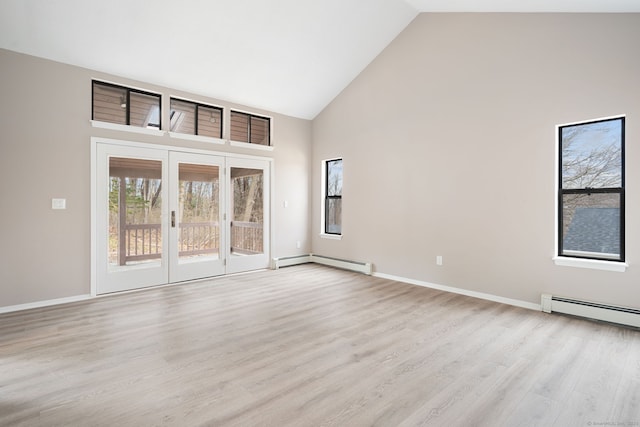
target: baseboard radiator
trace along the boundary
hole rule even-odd
[[[562,313],[626,325],[640,328],[640,310],[632,308],[597,303],[550,295],[551,294],[542,294],[541,303],[542,311],[549,313],[554,312]]]
[[[304,264],[312,262],[310,256],[311,255],[298,255],[300,256],[295,256],[275,258],[272,259],[271,268],[274,269],[278,269],[282,267],[286,267],[296,265]]]
[[[304,255],[288,257],[276,258],[272,259],[272,268],[277,269],[283,267],[307,263],[316,263],[352,271],[359,272],[364,274],[371,275],[373,269],[371,263],[346,260],[335,258],[312,254]]]

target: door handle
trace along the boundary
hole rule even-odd
[[[175,211],[171,211],[171,227],[174,228],[175,228]]]

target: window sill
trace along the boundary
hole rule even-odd
[[[144,134],[158,136],[164,136],[166,132],[161,130],[155,129],[143,128],[134,126],[118,124],[114,123],[91,120],[92,127],[113,130],[128,132]]]
[[[558,256],[553,258],[555,265],[582,268],[602,270],[606,271],[625,272],[628,265],[627,263],[610,261],[582,259]]]
[[[320,233],[320,237],[325,239],[334,240],[342,240],[342,234],[338,235],[336,234],[332,234]]]
[[[227,142],[223,139],[199,135],[195,135],[179,133],[175,132],[168,132],[170,137],[179,139],[209,143],[224,145]]]
[[[239,147],[267,151],[273,151],[274,147],[273,146],[269,146],[257,144],[254,144],[243,142],[234,141],[230,140],[230,145],[235,147]]]

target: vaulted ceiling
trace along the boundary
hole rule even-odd
[[[640,12],[640,0],[297,0],[1,0],[0,5],[0,48],[15,51],[189,92],[302,118],[312,119],[343,89],[421,12]]]

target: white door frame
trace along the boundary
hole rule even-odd
[[[268,182],[269,206],[265,213],[265,222],[268,227],[267,238],[265,242],[265,251],[266,259],[269,260],[272,252],[273,233],[271,223],[273,207],[273,189],[274,163],[273,158],[218,151],[213,151],[166,145],[99,137],[91,137],[91,260],[91,296],[97,296],[97,283],[99,271],[98,264],[98,232],[97,228],[98,202],[98,174],[97,170],[98,162],[98,144],[104,144],[136,148],[154,149],[166,151],[167,155],[172,151],[186,153],[203,154],[224,157],[230,159],[248,159],[266,161],[268,165],[268,170],[264,172]],[[168,284],[168,276],[165,284]],[[167,219],[164,223],[169,224]],[[262,268],[267,268],[268,264]]]

